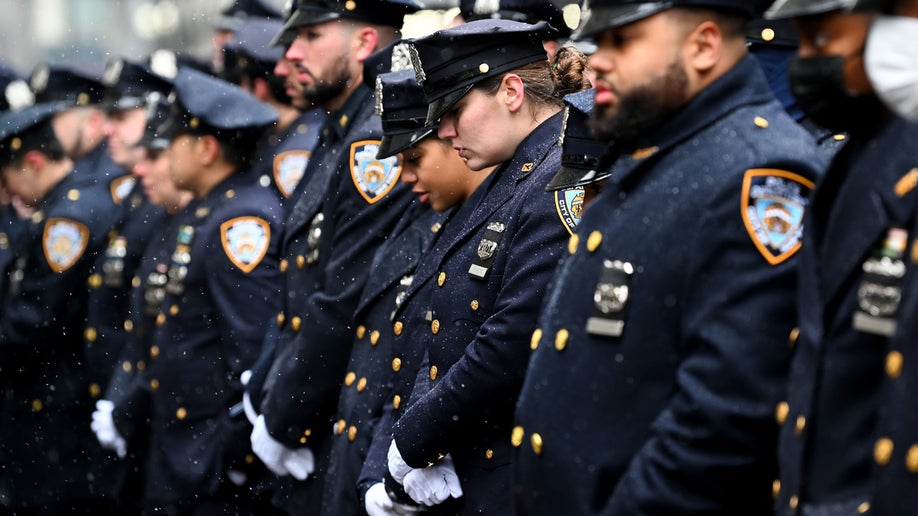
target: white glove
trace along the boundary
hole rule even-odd
[[[126,458],[127,445],[125,440],[120,434],[114,424],[112,416],[114,405],[112,401],[101,399],[96,402],[96,409],[92,414],[91,428],[95,434],[101,446],[104,448],[115,452],[119,458]]]
[[[398,449],[394,440],[390,443],[387,460],[389,473],[398,484],[403,484],[403,480],[407,473],[413,469],[405,463]]]
[[[306,480],[308,476],[314,472],[315,468],[315,462],[313,452],[307,447],[292,450],[288,450],[283,462],[284,466],[288,473],[296,479],[301,481]]]
[[[383,483],[381,482],[372,485],[365,495],[365,510],[369,516],[403,516],[419,512],[424,510],[424,508],[405,505],[393,501],[388,495]]]
[[[258,456],[270,471],[279,476],[291,475],[298,480],[305,480],[314,470],[314,455],[309,448],[289,449],[271,437],[266,427],[264,415],[260,415],[256,421],[250,437],[253,452]]]
[[[429,507],[443,503],[450,497],[458,498],[462,496],[463,492],[450,455],[448,454],[438,463],[425,469],[412,469],[404,478],[404,485],[406,493],[416,502]]]

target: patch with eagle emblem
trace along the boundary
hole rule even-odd
[[[797,174],[787,171],[775,169],[751,169],[746,171],[743,182],[741,205],[742,220],[757,249],[770,264],[778,265],[794,255],[801,245],[803,228],[803,221],[809,194],[814,186],[813,182]]]
[[[385,196],[399,181],[401,170],[401,164],[397,156],[381,159],[376,158],[380,140],[362,140],[351,144],[350,151],[350,167],[352,179],[360,194],[369,204],[374,204]]]
[[[224,250],[229,259],[244,273],[248,273],[255,269],[265,256],[269,248],[271,232],[269,223],[261,218],[250,216],[242,216],[221,223],[221,238]]]

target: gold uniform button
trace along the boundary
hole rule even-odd
[[[800,332],[800,327],[796,327],[791,330],[788,339],[788,344],[790,348],[795,348]]]
[[[397,357],[392,360],[392,368],[394,372],[399,372],[402,364],[401,358]]]
[[[187,410],[183,407],[179,407],[176,411],[176,418],[179,420],[184,420],[187,416]]]
[[[573,233],[570,237],[568,244],[568,250],[571,255],[575,254],[579,243],[579,237],[577,233]]]
[[[483,74],[488,72],[490,69],[489,65],[487,63],[483,63],[479,65],[479,72]]]
[[[134,276],[132,279],[131,283],[132,287],[136,288],[140,286],[141,284],[141,280],[138,276]]]
[[[88,283],[91,288],[96,289],[100,288],[103,282],[101,275],[97,274],[92,274],[88,279]]]
[[[797,417],[795,424],[795,432],[798,437],[802,435],[806,425],[806,418],[802,415]]]
[[[537,328],[533,333],[531,337],[530,347],[533,351],[537,349],[543,333],[541,329]]]
[[[833,140],[838,141],[842,141],[846,140],[847,136],[844,134],[837,134],[833,135]]]
[[[145,369],[145,362],[141,360],[136,363],[136,369],[139,371],[144,371]]]
[[[158,357],[160,353],[160,350],[158,346],[155,345],[150,347],[150,357],[154,359]]]
[[[478,311],[480,307],[480,304],[478,300],[472,300],[470,303],[470,307],[472,311]]]
[[[299,254],[296,258],[297,268],[302,270],[305,266],[306,262],[305,256]]]
[[[378,343],[380,336],[380,332],[376,330],[375,330],[370,333],[370,342],[372,346],[374,346]]]
[[[789,405],[786,401],[782,401],[777,404],[775,412],[775,416],[776,420],[779,425],[783,425],[785,422],[789,413]]]
[[[289,263],[287,259],[282,259],[279,264],[279,269],[281,273],[286,272]]]
[[[440,322],[436,319],[434,319],[431,324],[431,330],[434,335],[438,334],[440,330]]]
[[[96,329],[92,327],[89,327],[84,330],[84,337],[87,341],[91,342],[95,342],[97,338],[97,333]]]
[[[75,189],[70,189],[67,194],[67,198],[72,201],[76,201],[80,199],[80,194],[79,190]]]
[[[166,323],[166,318],[165,314],[161,313],[157,315],[156,320],[156,324],[157,326],[161,326]]]
[[[358,392],[362,392],[366,387],[367,383],[367,381],[365,377],[361,377],[360,380],[358,380],[357,384],[356,389]]]
[[[603,238],[602,234],[598,231],[593,231],[589,236],[587,242],[587,250],[592,253],[596,251],[599,247],[601,243]]]
[[[918,445],[911,445],[908,450],[906,456],[906,466],[909,472],[914,473],[918,473]]]
[[[537,455],[541,455],[543,447],[543,443],[542,438],[539,433],[532,433],[530,440],[533,451]]]
[[[429,376],[432,381],[436,380],[438,372],[437,366],[433,365],[435,366],[431,366],[429,372]]]
[[[437,282],[438,286],[443,286],[446,280],[446,273],[444,272],[440,272],[438,276]]]
[[[794,495],[792,495],[789,499],[789,506],[792,510],[797,508],[799,504],[799,500],[798,496]]]
[[[101,390],[100,386],[96,383],[91,383],[89,386],[89,390],[91,397],[95,398],[99,396],[101,392]]]
[[[179,309],[180,310],[178,305],[173,304],[169,309],[169,314],[173,316],[175,316],[179,313]]]
[[[346,423],[344,419],[339,419],[337,423],[336,424],[335,431],[336,435],[339,435],[343,433],[345,429],[346,425]]]
[[[772,495],[774,499],[777,499],[780,493],[781,485],[781,481],[777,479],[773,481],[772,488]]]
[[[869,511],[871,506],[869,502],[862,502],[857,508],[857,512],[860,514],[864,514],[868,512]]]
[[[291,320],[291,327],[294,332],[298,332],[299,331],[301,326],[302,320],[299,316],[294,316]]]
[[[394,410],[398,410],[400,406],[401,398],[398,394],[393,397],[393,408]]]
[[[159,383],[158,379],[153,379],[150,381],[150,385],[151,389],[155,391],[156,390],[159,388]]]
[[[226,198],[234,198],[236,194],[234,190],[232,188],[225,193]]]
[[[432,233],[438,233],[442,226],[442,224],[438,222],[434,224],[433,224],[430,229]]]
[[[563,351],[566,347],[569,337],[569,333],[567,329],[562,329],[557,332],[555,339],[555,346],[558,352]]]
[[[349,427],[348,432],[348,440],[352,442],[356,439],[357,430],[356,426],[351,426]]]
[[[894,447],[894,442],[890,439],[885,437],[877,440],[874,449],[874,459],[877,464],[881,466],[888,464],[891,458]]]
[[[254,463],[255,459],[254,455],[250,454],[246,454],[244,459],[246,464],[248,464],[250,465]]]
[[[359,325],[356,331],[356,336],[358,340],[362,340],[365,337],[366,333],[366,327],[362,325]]]
[[[763,41],[767,42],[771,42],[775,37],[775,33],[774,29],[770,28],[764,28],[761,32],[761,37]]]
[[[768,120],[762,117],[758,116],[754,118],[754,123],[756,127],[763,128],[767,128],[769,124]]]
[[[345,4],[345,8],[349,11],[353,11],[356,7],[356,2],[352,0],[348,0]],[[343,126],[345,122],[346,124],[346,118],[343,117],[343,121],[342,124]]]
[[[396,336],[400,336],[401,335],[403,331],[404,325],[401,321],[398,321],[394,323],[393,328],[393,332]]]
[[[131,372],[133,367],[130,361],[123,361],[122,364],[122,368],[125,373],[129,373]]]
[[[902,370],[904,359],[902,353],[898,351],[892,351],[887,355],[885,367],[887,374],[890,378],[895,379],[899,377]]]
[[[522,443],[524,435],[524,430],[522,426],[516,426],[512,429],[511,436],[511,444],[515,447],[519,447]]]
[[[33,412],[39,412],[43,409],[43,405],[42,401],[38,399],[34,399],[32,402],[32,408]]]
[[[280,329],[283,325],[285,320],[285,313],[281,312],[277,314],[276,321],[277,325]]]
[[[133,331],[134,325],[133,321],[129,320],[126,320],[123,325],[124,330],[129,333]]]
[[[493,457],[494,453],[492,449],[488,449],[485,451],[485,455],[486,459],[490,460],[494,458]]]
[[[347,373],[344,381],[345,385],[345,386],[350,387],[355,382],[356,378],[356,374],[352,371]]]

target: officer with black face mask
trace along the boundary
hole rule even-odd
[[[779,449],[780,479],[775,482],[778,514],[826,515],[875,514],[913,514],[916,500],[915,474],[918,470],[918,435],[912,409],[915,397],[914,336],[918,329],[909,314],[917,310],[915,225],[918,176],[918,155],[913,144],[918,125],[893,115],[879,100],[865,72],[864,47],[873,18],[887,7],[874,0],[780,0],[767,14],[776,18],[794,18],[800,37],[800,53],[790,68],[794,91],[809,115],[837,130],[846,130],[851,136],[812,195],[806,215],[797,301],[799,325],[789,336],[795,350],[788,389],[789,399],[776,405],[776,420],[782,425]]]

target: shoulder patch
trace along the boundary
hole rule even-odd
[[[59,273],[65,271],[74,265],[82,256],[88,245],[90,233],[86,225],[71,219],[63,218],[49,218],[44,227],[42,242],[44,255],[48,264],[53,271]]]
[[[363,140],[351,144],[349,164],[353,181],[360,194],[369,204],[373,204],[383,198],[399,181],[401,170],[401,164],[397,156],[382,159],[378,159],[376,155],[380,144],[380,140]]]
[[[776,169],[751,169],[746,171],[743,182],[741,205],[742,218],[747,231],[756,247],[771,265],[778,265],[794,255],[801,245],[804,213],[808,202],[808,195],[814,186],[813,182],[795,173]]]
[[[306,150],[295,150],[281,153],[274,157],[273,168],[274,181],[277,187],[284,198],[290,197],[303,176],[311,156],[311,152]]]
[[[128,196],[133,189],[136,183],[136,177],[130,174],[128,174],[123,176],[116,178],[110,182],[110,191],[112,198],[116,204],[121,204],[124,199]]]
[[[244,216],[232,219],[221,224],[221,239],[224,250],[228,258],[241,270],[245,273],[249,273],[256,268],[266,254],[270,243],[271,231],[268,222],[258,217],[250,216]]]
[[[554,192],[554,199],[556,211],[562,222],[569,233],[573,234],[581,219],[584,206],[584,188],[571,188]]]

